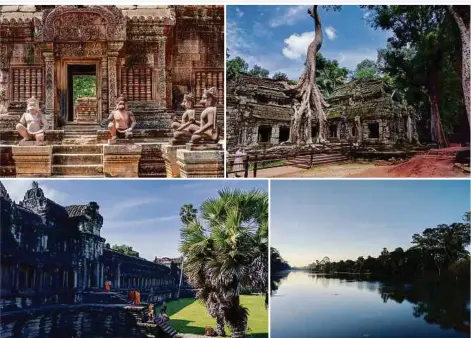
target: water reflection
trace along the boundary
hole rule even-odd
[[[469,285],[460,286],[454,283],[441,283],[421,281],[408,284],[374,280],[371,276],[337,275],[323,275],[297,271],[272,277],[272,292],[273,298],[271,306],[272,337],[294,336],[298,337],[334,337],[338,338],[349,337],[428,337],[463,337],[470,334]]]

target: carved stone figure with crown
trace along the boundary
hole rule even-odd
[[[132,137],[132,131],[136,124],[136,119],[131,111],[127,110],[125,97],[121,96],[117,100],[116,109],[111,112],[108,118],[109,123],[108,126],[111,136],[111,140],[115,140],[119,137],[128,139]]]
[[[39,101],[34,96],[27,100],[27,107],[26,111],[22,116],[19,122],[16,126],[16,129],[21,136],[23,137],[23,141],[29,141],[33,140],[38,141],[44,141],[44,131],[48,128],[47,122],[39,107]]]
[[[220,131],[217,124],[217,110],[216,106],[217,100],[217,89],[214,87],[209,88],[211,89],[204,90],[200,104],[202,104],[205,108],[201,114],[200,121],[198,125],[198,129],[195,131],[191,137],[191,143],[217,143],[219,140]]]
[[[189,141],[191,137],[192,133],[199,129],[199,124],[196,120],[195,111],[194,107],[195,101],[194,97],[192,93],[184,94],[184,98],[181,106],[185,108],[185,111],[181,118],[181,122],[177,120],[172,123],[172,128],[174,137],[172,141]]]

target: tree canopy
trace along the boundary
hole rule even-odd
[[[73,77],[73,98],[74,102],[80,97],[96,97],[96,75],[77,75]]]
[[[352,77],[354,79],[375,79],[379,78],[379,68],[376,62],[372,60],[366,59],[365,59],[358,64],[353,72]]]
[[[114,244],[111,248],[111,249],[119,252],[126,255],[137,257],[139,257],[139,252],[135,251],[131,246],[128,246],[124,244],[120,245]]]

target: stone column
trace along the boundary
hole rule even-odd
[[[158,68],[158,77],[157,82],[159,97],[159,106],[166,107],[167,100],[166,93],[166,54],[165,50],[166,42],[167,37],[159,37],[158,40],[158,64],[157,62]]]
[[[279,142],[279,132],[280,126],[277,124],[272,127],[271,138],[270,142],[273,144],[278,144]]]
[[[83,266],[82,283],[82,289],[85,289],[88,285],[87,276],[88,272],[87,261],[85,257],[84,259]]]
[[[124,43],[120,42],[108,42],[108,54],[107,59],[108,63],[107,67],[108,73],[108,106],[110,109],[114,109],[116,105],[116,99],[119,94],[117,86],[117,59],[119,54],[119,50],[123,47]]]
[[[75,268],[73,272],[74,274],[74,283],[73,287],[76,288],[77,288],[78,284],[77,286],[78,278],[78,273],[76,269]]]
[[[108,61],[107,57],[103,57],[101,61],[101,69],[102,73],[101,82],[101,98],[102,110],[102,114],[101,118],[107,118],[109,113],[108,104]],[[97,121],[100,122],[100,120]]]
[[[96,273],[95,280],[96,287],[100,287],[100,277],[99,279],[100,273],[100,265],[97,261],[95,264],[96,264],[95,275]]]
[[[118,290],[121,286],[121,276],[120,269],[121,263],[118,263],[116,275],[117,275],[117,279],[116,288],[118,288]]]
[[[55,129],[55,112],[54,108],[55,96],[55,91],[56,87],[55,85],[54,62],[54,55],[52,51],[43,51],[43,55],[45,59],[45,112],[47,121],[50,129]]]

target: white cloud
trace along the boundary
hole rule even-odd
[[[2,180],[2,181],[11,199],[18,203],[20,201],[22,201],[27,190],[29,190],[32,186],[33,179],[10,179],[8,180]],[[69,195],[63,192],[56,189],[50,187],[47,183],[39,182],[39,187],[43,190],[45,197],[46,197],[59,204],[65,203]]]
[[[296,6],[290,6],[286,8],[285,6],[277,8],[277,15],[272,18],[269,22],[270,27],[289,26],[293,25],[298,22],[304,18],[309,18],[309,15],[307,13],[307,8],[311,6],[301,5]]]
[[[309,32],[305,32],[299,35],[295,33],[290,36],[284,40],[285,46],[282,51],[283,55],[290,59],[294,60],[306,55],[309,44],[313,41],[314,37],[314,32],[313,31]]]
[[[336,36],[336,31],[332,26],[328,26],[325,30],[325,32],[329,40],[333,40],[335,39],[337,35]]]
[[[139,210],[139,206],[140,207],[151,204],[155,204],[161,202],[162,200],[161,198],[151,197],[144,197],[140,198],[134,198],[115,203],[110,206],[100,208],[100,212],[103,216],[105,220],[110,221],[117,220],[115,219],[120,219],[122,215]]]
[[[238,7],[236,7],[236,12],[238,17],[241,18],[244,14],[244,12]]]
[[[356,65],[365,59],[376,60],[377,58],[377,51],[372,49],[364,48],[358,48],[360,49],[346,50],[342,50],[334,52],[326,51],[327,52],[322,52],[324,56],[331,60],[334,59],[338,61],[340,65],[349,69],[350,70],[354,70],[356,67]]]

